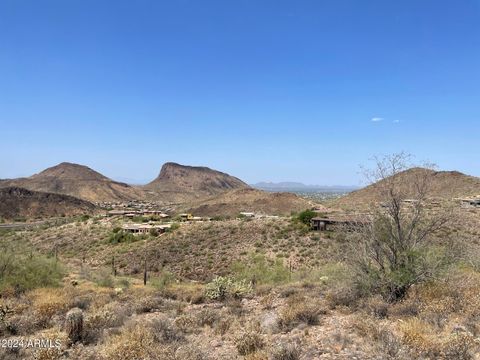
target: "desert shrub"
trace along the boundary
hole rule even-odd
[[[115,328],[122,326],[127,318],[127,317],[131,315],[131,310],[130,308],[115,301],[108,303],[101,307],[87,314],[84,322],[85,334],[84,339],[85,343],[94,343],[98,342],[104,329]]]
[[[176,350],[175,355],[175,360],[205,360],[209,358],[203,351],[196,346],[192,344],[183,344]]]
[[[220,317],[217,311],[213,309],[209,308],[205,308],[200,311],[200,312],[196,314],[196,319],[198,326],[203,326],[207,325],[211,327],[215,324],[214,323],[218,321]]]
[[[46,331],[42,332],[42,339],[49,341],[53,344],[58,343],[59,346],[47,347],[41,348],[36,350],[33,358],[36,360],[53,360],[60,359],[64,353],[66,349],[66,345],[68,344],[68,339],[65,333],[58,330],[58,329],[53,328]]]
[[[222,336],[226,334],[230,328],[232,324],[233,319],[229,316],[225,316],[225,315],[215,322],[214,326],[214,330],[215,334],[220,335]]]
[[[434,172],[427,169],[416,169],[409,163],[410,157],[402,152],[376,160],[376,168],[366,173],[368,180],[374,182],[382,207],[374,206],[370,211],[369,220],[347,229],[353,253],[349,260],[356,275],[355,280],[362,294],[380,294],[389,302],[395,302],[403,299],[412,285],[428,281],[438,276],[451,260],[445,248],[432,246],[431,241],[436,234],[443,231],[452,219],[452,214],[448,209],[434,212],[426,210],[425,202],[431,194],[433,176]],[[400,173],[409,169],[414,175],[407,186],[402,182]]]
[[[102,287],[113,288],[114,284],[114,280],[112,275],[110,269],[105,268],[101,268],[94,271],[90,271],[87,275],[88,280],[89,280],[97,284],[97,285]]]
[[[224,300],[229,297],[233,298],[237,298],[242,297],[252,292],[252,287],[244,280],[236,280],[230,277],[216,277],[209,283],[205,287],[205,297],[211,300]]]
[[[189,283],[185,282],[183,283],[175,283],[168,286],[162,289],[162,296],[168,298],[175,299],[194,304],[201,304],[204,300],[204,286],[199,284]]]
[[[171,224],[170,228],[167,228],[166,231],[168,232],[172,232],[179,229],[180,228],[180,224],[178,223],[174,223],[172,224]]]
[[[124,278],[120,278],[117,282],[117,286],[123,289],[128,289],[130,286],[130,281],[128,279]]]
[[[157,229],[153,228],[151,230],[150,228],[149,235],[153,237],[158,237],[159,233]]]
[[[354,308],[356,306],[359,299],[359,295],[357,289],[354,287],[345,284],[341,286],[335,286],[328,290],[326,297],[327,302],[332,310],[333,309],[339,306],[350,307]]]
[[[385,302],[383,298],[378,296],[375,296],[364,300],[363,305],[364,309],[371,315],[373,316],[381,319],[387,317],[389,308],[389,304]]]
[[[158,277],[152,277],[150,280],[151,285],[156,288],[160,290],[162,290],[166,287],[171,284],[175,281],[175,277],[171,272],[167,271],[163,270]]]
[[[279,296],[283,298],[289,298],[289,297],[298,293],[298,289],[297,288],[292,286],[287,286],[289,287],[282,288],[280,291]]]
[[[104,352],[106,360],[129,359],[141,359],[145,360],[164,359],[175,359],[175,347],[170,344],[166,344],[162,341],[160,341],[155,333],[150,327],[140,323],[133,323],[125,327],[120,334],[109,337],[104,346]]]
[[[391,359],[404,359],[406,360],[411,358],[402,344],[401,340],[387,327],[381,325],[374,319],[368,316],[357,316],[353,323],[353,325],[356,330],[362,337],[366,337],[374,341],[382,357],[380,358]]]
[[[156,339],[161,342],[166,343],[180,342],[184,340],[184,335],[169,319],[165,318],[157,318],[152,320],[148,326],[155,335]]]
[[[434,330],[431,325],[416,318],[412,318],[406,320],[400,324],[400,329],[402,333],[404,342],[418,354],[418,356],[439,357],[440,353],[440,349],[435,341],[434,334]]]
[[[137,314],[148,313],[154,311],[158,309],[163,305],[164,301],[161,297],[155,296],[144,296],[146,297],[141,297],[135,302],[133,306],[134,308],[134,312]]]
[[[138,240],[136,236],[129,232],[128,232],[121,230],[118,231],[116,227],[110,235],[108,239],[108,242],[112,244],[124,243],[133,242],[137,240]]]
[[[190,333],[194,331],[197,325],[197,319],[190,315],[184,314],[181,315],[176,317],[174,321],[175,326],[181,331],[184,333]]]
[[[270,351],[270,355],[269,359],[274,360],[299,360],[301,353],[301,349],[299,345],[295,343],[289,343],[282,342],[275,344],[271,347]]]
[[[234,342],[236,347],[239,354],[245,356],[256,352],[264,347],[265,343],[258,329],[252,329],[247,329],[243,331],[236,337]]]
[[[312,301],[307,301],[304,297],[300,296],[293,296],[288,299],[287,304],[280,313],[280,326],[288,331],[300,323],[304,323],[310,325],[315,325],[319,323],[319,314],[324,314],[327,312],[318,304],[310,302]]]
[[[262,254],[253,254],[245,260],[233,263],[232,268],[232,272],[236,278],[241,279],[261,285],[262,284],[279,284],[287,282],[290,280],[291,275],[288,268],[283,263],[283,259],[277,259],[275,262],[268,259]]]
[[[276,298],[276,294],[272,292],[267,294],[260,299],[260,304],[261,304],[263,309],[268,310],[272,309],[273,307],[274,302]]]
[[[296,216],[296,220],[308,226],[310,226],[310,223],[313,218],[317,216],[317,213],[309,209],[308,209],[304,211],[303,211]]]
[[[58,286],[64,275],[63,267],[54,259],[35,253],[27,253],[24,249],[10,245],[0,246],[0,293],[11,292],[18,293],[41,287],[53,287]]]
[[[27,295],[31,300],[33,310],[35,314],[36,320],[41,326],[46,327],[53,316],[57,314],[65,314],[71,305],[71,297],[65,292],[67,291],[57,288],[38,288]]]

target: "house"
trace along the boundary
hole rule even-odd
[[[145,210],[141,213],[146,216],[158,216],[162,218],[167,218],[170,216],[166,214],[159,210]]]
[[[164,225],[159,225],[139,224],[126,224],[122,226],[122,230],[126,232],[129,232],[135,234],[146,234],[150,233],[151,230],[156,230],[157,232],[161,234],[167,231],[167,230],[172,226],[168,224]]]
[[[331,220],[326,218],[316,217],[315,217],[311,219],[311,228],[316,231],[323,231],[327,230],[327,224],[331,224]]]
[[[467,198],[463,199],[460,199],[461,203],[461,206],[465,208],[475,208],[480,207],[480,198]]]
[[[108,211],[107,215],[110,216],[122,216],[130,212],[122,210],[111,210],[109,211]]]
[[[249,218],[253,218],[255,217],[255,213],[253,212],[240,212],[240,216],[243,217]]]
[[[312,230],[321,231],[326,231],[328,225],[341,225],[346,226],[350,229],[369,224],[368,220],[357,218],[358,219],[352,218],[343,218],[337,219],[329,218],[315,217],[311,219],[311,226]]]
[[[193,219],[193,215],[189,213],[181,213],[183,214],[179,214],[180,218],[184,221],[194,220]]]

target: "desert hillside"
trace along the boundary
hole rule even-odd
[[[94,202],[111,201],[126,201],[136,199],[141,199],[144,195],[142,190],[123,183],[117,182],[108,178],[86,166],[65,162],[26,178],[12,179],[0,181],[0,187],[16,186],[35,191],[63,194]]]
[[[42,218],[64,216],[68,216],[91,213],[95,210],[95,206],[89,202],[65,195],[32,191],[26,189],[14,187],[0,188],[0,218],[11,220],[18,218]]]
[[[193,206],[189,211],[200,216],[215,216],[220,215],[235,216],[244,211],[270,215],[288,215],[294,212],[299,212],[311,207],[313,203],[292,193],[271,193],[259,190],[249,188],[245,188],[227,192],[223,194],[210,198]]]
[[[428,197],[432,198],[449,200],[455,198],[466,197],[480,195],[480,178],[471,176],[455,171],[435,171],[423,168],[413,168],[397,174],[394,179],[398,187],[404,192],[406,197],[413,196],[414,192],[413,187],[417,178],[426,174],[428,176],[430,184],[429,186]],[[354,191],[343,197],[333,202],[333,206],[355,208],[353,207],[365,206],[371,203],[380,201],[380,197],[379,190],[382,185],[382,180],[359,190]]]
[[[187,166],[169,162],[164,164],[161,169],[159,176],[154,180],[145,186],[149,195],[163,202],[180,203],[191,202],[192,200],[204,198],[223,193],[230,190],[248,188],[249,186],[238,178],[229,175],[206,167],[201,167]]]

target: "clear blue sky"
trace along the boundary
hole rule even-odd
[[[461,1],[417,0],[390,1],[380,0],[211,1],[79,0],[0,0],[0,178],[29,175],[63,161],[85,164],[113,178],[153,179],[165,161],[207,166],[231,173],[247,181],[298,181],[321,184],[359,184],[358,165],[367,163],[372,155],[406,151],[420,159],[435,162],[443,169],[456,169],[480,177],[480,0]]]

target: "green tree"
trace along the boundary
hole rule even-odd
[[[411,166],[408,155],[402,153],[377,159],[375,169],[365,172],[373,184],[371,189],[378,195],[378,202],[370,211],[369,220],[354,227],[354,231],[349,231],[348,236],[354,250],[349,260],[355,271],[357,286],[363,291],[379,293],[389,302],[401,300],[412,285],[433,278],[445,267],[447,260],[445,249],[433,246],[431,238],[452,219],[452,213],[448,208],[443,211],[429,211],[427,206],[432,180],[435,173],[429,166],[421,168]]]
[[[310,223],[312,219],[316,216],[317,216],[317,213],[309,209],[305,210],[298,214],[297,219],[304,224],[310,226]]]

